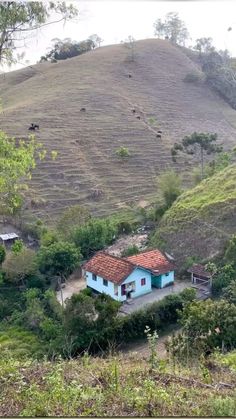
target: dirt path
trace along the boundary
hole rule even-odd
[[[122,353],[127,353],[130,355],[134,354],[139,358],[145,358],[149,356],[150,355],[150,351],[148,345],[148,343],[146,339],[141,340],[141,341],[129,344],[120,349]],[[166,349],[165,346],[165,342],[175,333],[180,330],[179,326],[177,325],[172,325],[164,334],[160,334],[160,337],[158,338],[157,345],[157,353],[159,358],[161,359],[165,359],[167,355]]]

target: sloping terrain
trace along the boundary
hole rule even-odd
[[[236,379],[235,358],[235,351],[224,356],[219,356],[217,361],[208,361],[204,366],[186,367],[162,361],[153,371],[150,367],[150,362],[134,353],[127,355],[118,354],[114,357],[105,358],[94,358],[86,356],[75,360],[47,362],[4,358],[0,361],[0,381],[1,387],[0,402],[0,413],[2,417],[16,417],[20,416],[37,417],[45,417],[49,416],[58,417],[138,417],[193,416],[197,417],[220,416],[228,416],[235,417],[236,412],[235,397]]]
[[[179,266],[189,257],[195,256],[204,260],[216,256],[223,250],[226,243],[232,234],[236,234],[236,165],[233,165],[210,178],[203,181],[195,188],[184,193],[177,200],[164,216],[153,239],[153,243],[164,242],[166,249],[174,254]]]
[[[171,146],[185,135],[197,131],[217,132],[227,148],[233,145],[236,132],[236,112],[204,84],[187,83],[183,81],[186,75],[196,69],[196,65],[180,49],[173,46],[167,41],[156,40],[145,40],[136,42],[134,62],[129,59],[129,50],[121,45],[102,47],[81,56],[56,63],[44,63],[0,76],[0,95],[3,106],[3,112],[0,116],[0,128],[16,138],[26,138],[29,133],[28,128],[31,122],[41,125],[40,130],[35,133],[39,142],[43,143],[49,152],[45,161],[40,162],[32,177],[29,205],[29,210],[40,216],[47,216],[49,221],[54,221],[60,212],[68,206],[80,203],[87,206],[98,215],[106,214],[144,198],[149,199],[156,191],[155,176],[164,170],[174,166],[179,171],[183,171],[185,182],[190,178],[187,172],[192,166],[189,156],[173,164],[170,155]],[[128,147],[131,155],[125,162],[120,161],[114,152],[121,146]],[[58,151],[58,158],[54,162],[49,158],[51,149]],[[162,138],[156,138],[157,129],[162,131]],[[79,110],[84,107],[85,113]]]

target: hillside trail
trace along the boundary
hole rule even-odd
[[[126,345],[120,349],[121,352],[130,356],[134,355],[138,358],[145,359],[150,356],[150,351],[147,339],[142,339],[142,340],[132,343]],[[175,325],[170,327],[167,331],[158,338],[156,348],[157,352],[157,356],[161,359],[166,359],[167,357],[167,353],[165,344],[172,335],[178,331],[179,333],[182,329],[178,326]]]

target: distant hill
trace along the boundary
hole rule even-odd
[[[25,138],[29,134],[28,127],[32,121],[40,125],[40,131],[36,133],[37,140],[43,143],[48,150],[58,150],[57,161],[51,161],[49,157],[39,164],[33,175],[28,196],[28,210],[41,217],[48,217],[48,221],[54,221],[65,207],[80,203],[85,205],[97,215],[110,213],[120,208],[137,203],[142,199],[150,199],[156,192],[155,176],[167,169],[173,167],[182,172],[185,183],[189,182],[187,171],[193,167],[190,156],[181,159],[175,164],[171,161],[170,150],[173,144],[187,134],[197,131],[217,132],[227,148],[233,145],[236,134],[236,112],[215,93],[203,83],[184,83],[185,76],[199,69],[196,64],[179,48],[172,45],[167,41],[150,39],[136,42],[135,61],[130,61],[128,49],[121,45],[105,46],[78,57],[55,63],[44,63],[9,73],[0,76],[0,95],[3,106],[3,112],[0,116],[0,128],[12,136]],[[121,146],[129,147],[130,157],[122,163],[114,152]],[[157,139],[156,134],[158,130],[162,130],[162,137]],[[81,112],[80,108],[86,108],[86,112]]]
[[[189,257],[196,256],[203,260],[219,255],[222,252],[227,241],[232,234],[236,234],[236,164],[222,171],[210,178],[203,181],[195,188],[184,193],[177,200],[164,216],[153,239],[153,243],[162,243],[167,250],[173,253],[179,266]]]

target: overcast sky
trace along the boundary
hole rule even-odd
[[[226,1],[156,1],[134,0],[84,1],[76,0],[78,1],[67,2],[76,4],[79,11],[79,17],[74,21],[67,22],[64,26],[62,23],[57,23],[40,30],[35,33],[34,37],[31,41],[27,41],[26,54],[23,63],[27,62],[32,64],[38,61],[41,56],[45,54],[53,38],[58,38],[63,39],[68,37],[74,40],[79,41],[85,39],[92,34],[97,33],[104,41],[102,45],[106,45],[118,43],[131,35],[136,39],[154,38],[154,32],[153,23],[158,18],[163,18],[165,14],[171,11],[178,12],[181,19],[184,20],[191,36],[190,45],[194,45],[195,38],[204,37],[212,37],[214,45],[220,49],[228,49],[232,55],[236,56],[236,1]],[[228,27],[232,27],[232,31],[227,31]],[[23,67],[18,64],[17,68]]]

